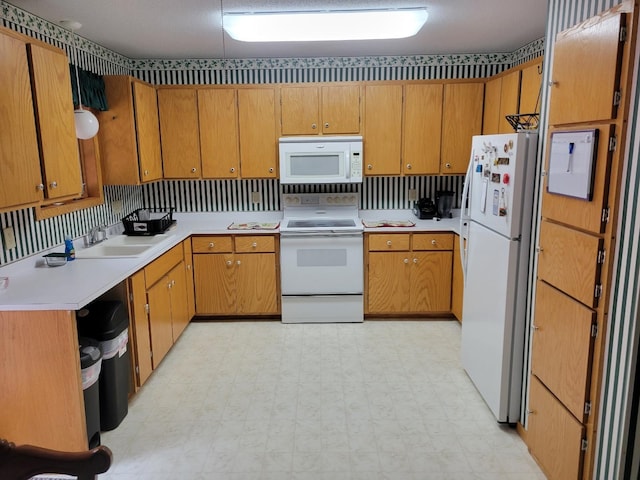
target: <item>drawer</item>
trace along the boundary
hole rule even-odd
[[[369,237],[369,251],[408,251],[410,248],[410,234],[371,234]]]
[[[184,259],[183,246],[180,244],[175,246],[158,258],[149,264],[144,268],[145,276],[145,282],[147,289],[153,285],[161,278],[165,275],[177,264]]]
[[[233,246],[232,237],[227,235],[221,235],[217,236],[198,236],[192,237],[192,247],[193,253],[228,253],[233,252]]]
[[[258,252],[262,253],[269,252],[275,252],[275,238],[271,235],[261,235],[257,236],[251,235],[240,235],[235,237],[235,251],[238,253],[249,253]]]
[[[449,233],[421,233],[413,235],[413,250],[453,250],[453,234]]]

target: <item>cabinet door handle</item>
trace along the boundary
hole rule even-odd
[[[169,289],[173,288],[172,287],[172,283],[173,282],[169,281],[167,287]]]
[[[416,258],[414,258],[413,261],[414,264],[417,264],[418,263],[418,259]]]
[[[313,123],[311,126],[312,129],[316,129],[317,128],[317,124]]]
[[[171,286],[174,287],[175,285],[175,280],[172,280],[171,282]]]
[[[329,128],[329,124],[327,121],[324,125],[324,128]]]
[[[446,163],[445,165],[445,169],[446,168],[450,169],[451,168],[451,164],[450,163]]]
[[[41,183],[39,184],[38,184],[36,188],[39,190],[44,191],[44,185],[45,184]]]
[[[231,167],[230,170],[231,173],[235,173],[235,168],[233,167]]]
[[[232,261],[231,260],[227,260],[226,263],[227,266],[231,266],[232,265]]]
[[[406,257],[403,262],[406,264],[410,263],[409,262],[409,261]]]
[[[367,167],[368,170],[372,170],[373,168],[372,164],[368,164]]]
[[[407,164],[407,168],[409,171],[412,167],[412,165],[411,164]]]
[[[272,167],[269,168],[269,173],[273,173],[274,172],[274,168]]]
[[[214,242],[210,242],[209,244],[209,248],[213,248],[215,247],[215,243]]]
[[[186,265],[187,270],[191,270],[191,265],[187,264],[189,265]]]
[[[52,181],[50,184],[50,187],[53,188],[57,188],[58,185],[56,181]]]
[[[241,261],[239,260],[236,261],[237,265],[241,265]]]
[[[391,246],[392,245],[392,241],[390,240],[389,240],[386,242],[387,246]]]
[[[195,167],[191,169],[192,174],[193,173],[196,173],[197,169]]]

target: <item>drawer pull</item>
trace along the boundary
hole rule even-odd
[[[252,245],[253,248],[256,248],[257,246],[257,242],[253,242]]]
[[[386,242],[387,246],[391,246],[392,245],[392,241],[390,240],[389,240]]]
[[[431,242],[431,244],[435,246],[437,243],[435,239],[434,238]]]
[[[209,244],[209,248],[213,248],[215,247],[215,243],[214,242],[210,242]]]

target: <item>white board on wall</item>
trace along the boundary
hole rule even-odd
[[[551,140],[547,184],[547,191],[551,193],[574,197],[591,201],[593,193],[593,185],[598,137],[598,129],[557,132],[551,133]]]

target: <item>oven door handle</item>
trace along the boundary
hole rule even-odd
[[[323,232],[306,232],[288,233],[281,232],[281,238],[302,238],[317,237],[332,238],[339,237],[343,238],[347,237],[358,238],[363,236],[363,232],[349,232],[333,231],[329,232],[325,231]]]

